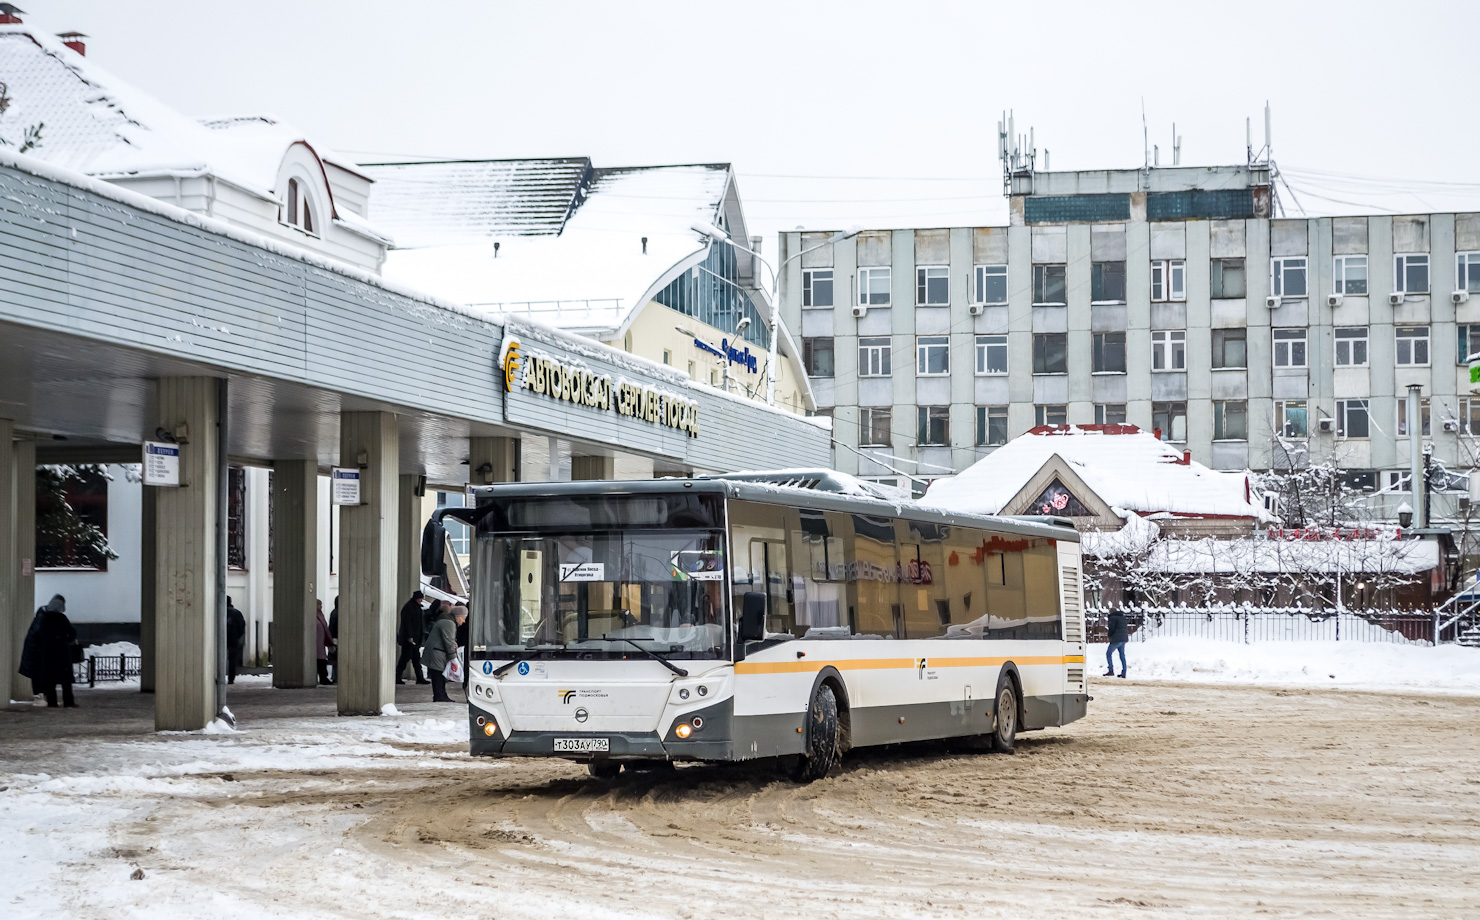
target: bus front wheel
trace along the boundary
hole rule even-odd
[[[806,750],[797,760],[791,771],[792,778],[801,782],[812,782],[826,775],[838,758],[839,750],[839,722],[836,696],[830,685],[822,684],[815,692],[807,713],[807,735]]]
[[[1003,674],[997,691],[994,729],[990,737],[992,750],[997,753],[1013,753],[1018,720],[1018,704],[1016,688],[1012,678]]]

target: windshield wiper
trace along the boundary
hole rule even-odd
[[[663,665],[678,676],[685,677],[689,675],[688,671],[675,665],[671,661],[652,650],[640,645],[635,638],[627,637],[614,637],[604,634],[601,638],[605,641],[625,641]]]
[[[542,652],[565,647],[561,646],[541,646],[521,656],[516,657],[495,669],[491,672],[490,676],[497,678],[499,677],[511,668],[524,661],[530,660],[536,657]]]

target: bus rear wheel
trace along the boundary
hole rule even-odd
[[[790,770],[792,778],[800,782],[811,782],[824,777],[838,759],[839,751],[839,722],[836,696],[831,686],[823,683],[814,693],[807,715],[806,749]]]
[[[1013,754],[1018,720],[1018,702],[1015,684],[1009,676],[1003,675],[997,692],[994,729],[990,737],[992,752]]]
[[[588,761],[588,771],[591,776],[599,779],[608,780],[615,779],[619,774],[622,766],[620,762],[605,759]]]

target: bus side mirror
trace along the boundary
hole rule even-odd
[[[421,546],[421,574],[431,577],[446,577],[445,548],[445,527],[439,519],[435,517],[425,525]]]
[[[758,641],[765,639],[765,619],[766,597],[762,592],[748,592],[743,595],[743,599],[740,626],[740,641]]]

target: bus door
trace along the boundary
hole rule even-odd
[[[749,565],[753,580],[752,591],[762,591],[766,596],[766,627],[768,632],[789,632],[791,624],[791,594],[787,562],[786,545],[783,541],[751,540]]]

